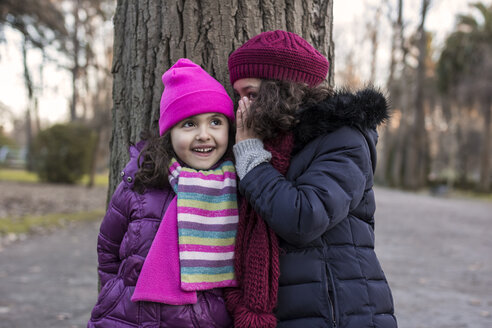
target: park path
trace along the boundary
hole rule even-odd
[[[97,295],[97,269],[96,244],[99,222],[92,221],[71,224],[51,234],[35,235],[25,240],[4,247],[0,254],[0,328],[66,328],[85,327],[89,317],[91,308],[95,303]]]
[[[483,201],[440,198],[385,189],[377,187],[376,249],[392,289],[400,328],[491,328],[492,323],[492,203]],[[54,233],[34,236],[7,246],[0,253],[0,328],[31,328],[84,327],[96,298],[97,283],[96,268],[96,242],[99,222],[85,222],[70,225]]]
[[[445,198],[440,198],[379,188],[376,192],[377,201],[376,220],[376,249],[392,289],[400,328],[492,328],[492,203],[483,201]]]

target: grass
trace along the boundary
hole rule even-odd
[[[17,169],[7,169],[1,168],[0,171],[0,181],[13,181],[18,182],[35,183],[39,182],[39,180],[36,174],[34,173],[23,170]]]
[[[40,181],[38,177],[35,173],[24,170],[18,169],[14,169],[0,168],[0,181],[6,181],[28,183],[39,183]],[[94,185],[104,187],[108,186],[109,176],[106,172],[103,174],[97,174],[95,177]],[[80,185],[86,185],[89,180],[89,176],[85,174],[78,183]]]
[[[96,174],[94,180],[94,185],[96,186],[100,186],[107,187],[109,183],[109,173],[105,173],[103,174]],[[87,185],[87,184],[89,180],[89,175],[84,175],[82,179],[79,183],[80,184]]]
[[[64,213],[50,214],[39,216],[30,216],[30,215],[19,218],[0,218],[0,235],[13,233],[16,234],[25,234],[33,232],[36,230],[63,226],[65,224],[69,222],[82,221],[89,221],[101,219],[106,211],[102,210],[96,210],[94,211],[71,213]]]
[[[29,215],[21,217],[10,217],[0,218],[0,235],[12,234],[26,234],[37,231],[62,226],[69,222],[83,221],[100,220],[104,214],[104,210],[69,213],[54,213],[38,216]],[[22,169],[14,169],[0,168],[0,181],[5,181],[27,183],[41,183],[36,174]],[[108,187],[108,174],[97,174],[94,182],[95,186]],[[89,180],[89,176],[85,175],[77,185],[86,185]]]
[[[450,192],[450,196],[461,198],[467,198],[480,200],[485,201],[492,202],[492,193],[482,193],[474,191],[466,190],[454,190]]]

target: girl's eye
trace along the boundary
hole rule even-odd
[[[253,100],[257,98],[258,94],[253,92],[252,92],[248,94],[248,98],[251,100]]]
[[[184,122],[182,126],[186,128],[189,127],[193,127],[194,125],[195,124],[191,121],[187,121],[185,122]]]
[[[211,121],[211,125],[213,126],[217,126],[222,124],[222,121],[219,119],[214,119]]]

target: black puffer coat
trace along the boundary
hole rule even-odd
[[[367,89],[354,94],[343,92],[315,106],[298,112],[300,122],[295,129],[295,149],[288,173],[284,177],[267,162],[252,169],[240,182],[240,190],[279,237],[282,250],[280,258],[280,284],[276,314],[280,328],[294,327],[391,328],[397,327],[391,292],[374,250],[374,224],[375,202],[373,190],[373,174],[376,162],[377,125],[381,124],[389,115],[385,97],[373,90]]]

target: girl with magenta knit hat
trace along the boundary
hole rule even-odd
[[[212,328],[232,327],[232,320],[226,309],[223,293],[223,288],[237,286],[233,264],[238,215],[235,168],[229,157],[229,136],[234,118],[233,103],[223,87],[199,66],[187,59],[180,59],[161,77],[165,87],[160,104],[159,135],[138,144],[130,149],[131,159],[121,174],[122,181],[115,191],[101,225],[98,241],[98,271],[102,288],[87,327],[183,327]]]
[[[236,143],[233,148],[239,179],[239,191],[244,196],[239,206],[240,215],[236,240],[235,271],[239,286],[226,291],[226,303],[233,317],[236,328],[257,327],[281,328],[306,327],[373,328],[397,328],[391,291],[374,250],[375,200],[373,188],[373,178],[376,162],[377,127],[389,118],[387,100],[377,90],[365,89],[353,93],[346,91],[335,92],[322,84],[328,73],[329,61],[297,34],[284,31],[268,31],[253,37],[230,55],[228,63],[231,83],[240,98],[236,115]]]

